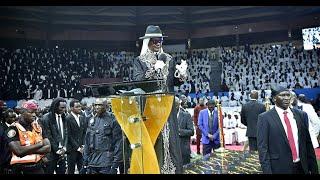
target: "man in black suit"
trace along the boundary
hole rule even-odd
[[[259,157],[263,173],[270,174],[318,174],[318,168],[315,153],[307,126],[303,121],[304,117],[303,112],[297,109],[289,108],[290,105],[291,95],[289,90],[280,86],[276,86],[272,88],[272,98],[275,103],[275,107],[269,111],[266,112],[259,115],[257,126],[257,137]]]
[[[4,118],[4,122],[0,122],[0,174],[6,174],[10,173],[11,169],[10,168],[10,162],[12,155],[12,153],[10,149],[9,150],[8,139],[5,132],[6,132],[9,127],[10,127],[12,123],[16,121],[16,116],[15,112],[11,109],[7,109],[3,114]]]
[[[68,143],[67,147],[68,153],[67,159],[68,163],[68,174],[74,174],[75,168],[76,163],[79,170],[82,168],[83,161],[83,157],[82,155],[83,153],[84,143],[87,126],[87,124],[84,116],[81,115],[81,105],[79,101],[75,99],[70,102],[71,113],[66,116],[66,120],[68,127]]]
[[[53,100],[51,104],[49,112],[44,115],[42,120],[43,126],[44,131],[48,138],[51,144],[51,151],[48,155],[49,162],[46,164],[45,171],[48,174],[53,174],[55,170],[57,174],[65,174],[66,169],[65,154],[67,146],[68,136],[67,128],[67,124],[65,119],[66,105],[67,104],[65,99],[59,97]]]
[[[175,97],[175,103],[178,113],[177,112],[178,128],[178,133],[180,140],[181,153],[182,155],[183,165],[190,163],[190,156],[191,152],[190,145],[190,137],[194,135],[194,131],[193,122],[191,116],[187,111],[182,108],[183,104],[180,105],[180,101],[179,98]]]
[[[257,101],[258,97],[258,91],[254,90],[252,90],[250,96],[250,101],[244,105],[243,106],[241,110],[241,123],[247,126],[247,130],[246,135],[247,136],[249,141],[249,145],[250,151],[257,151],[257,136],[256,131],[257,133],[257,127],[258,115],[266,111],[265,106]]]

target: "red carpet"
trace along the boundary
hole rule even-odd
[[[228,145],[227,144],[226,149],[238,151],[241,151],[243,147],[242,145]],[[191,152],[197,153],[196,152],[196,145],[191,145]],[[200,145],[200,151],[202,154],[202,145]]]
[[[242,145],[227,145],[226,148],[227,149],[238,151],[241,151],[243,147]],[[316,148],[315,151],[317,159],[318,160],[320,160],[320,148]],[[191,145],[191,151],[194,153],[196,153],[196,145]],[[200,145],[200,150],[202,154],[202,145]]]
[[[316,153],[317,160],[320,160],[320,148],[316,148],[315,151],[315,155]]]

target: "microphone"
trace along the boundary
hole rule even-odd
[[[160,60],[164,62],[165,64],[167,60],[167,55],[166,57],[165,53],[161,53],[158,57],[158,60]]]

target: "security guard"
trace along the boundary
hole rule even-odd
[[[120,127],[114,116],[111,112],[107,112],[107,101],[103,99],[98,98],[95,102],[96,115],[90,119],[85,139],[84,154],[84,168],[87,168],[87,174],[116,174],[119,166],[122,161],[122,132]]]
[[[39,124],[35,121],[36,117],[35,113],[38,107],[35,103],[31,101],[26,101],[22,106],[22,112],[20,117],[17,122],[14,122],[7,130],[7,135],[8,139],[9,147],[12,152],[12,157],[10,163],[15,173],[20,174],[44,174],[41,161],[44,155],[51,150],[49,141],[42,133],[42,129]]]

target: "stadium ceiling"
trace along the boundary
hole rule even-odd
[[[3,5],[0,9],[0,19],[2,27],[16,25],[16,26],[29,25],[45,27],[49,25],[56,29],[64,29],[62,28],[85,30],[105,30],[128,31],[140,31],[150,24],[161,26],[164,29],[169,28],[173,30],[187,30],[205,27],[212,27],[228,25],[235,25],[247,23],[276,20],[285,21],[300,17],[320,14],[320,6],[10,6],[4,7]]]

